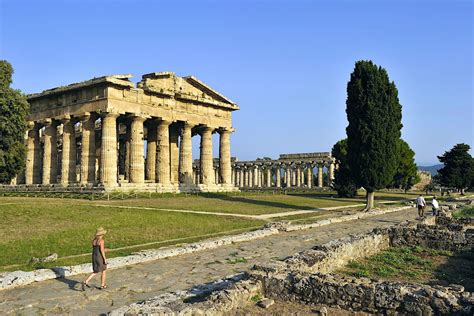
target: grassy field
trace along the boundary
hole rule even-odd
[[[455,254],[445,250],[436,250],[419,247],[394,247],[368,258],[356,261],[352,261],[344,268],[339,272],[358,277],[365,277],[396,281],[430,284],[436,284],[447,285],[452,283],[464,285],[468,291],[474,290],[474,273],[471,268],[474,255],[468,251]]]
[[[244,193],[236,194],[220,194],[182,195],[178,195],[172,198],[167,197],[151,199],[146,198],[138,199],[103,201],[98,202],[95,204],[110,205],[132,206],[135,207],[140,206],[167,209],[172,209],[241,214],[257,215],[301,210],[311,210],[317,208],[345,206],[365,203],[365,198],[362,194],[354,198],[338,198],[333,194],[324,192],[318,193],[295,194]],[[376,196],[376,202],[395,200],[403,200],[409,198],[415,198],[417,194],[379,193]]]
[[[457,211],[453,213],[453,217],[456,218],[474,218],[474,207],[467,207],[469,208],[464,208]]]
[[[91,249],[90,243],[96,227],[103,226],[108,229],[107,240],[107,247],[112,249],[154,242],[164,242],[160,244],[142,246],[132,249],[110,252],[109,257],[127,254],[140,249],[155,248],[166,245],[192,241],[209,237],[210,235],[238,230],[247,230],[261,226],[263,221],[243,219],[232,217],[219,217],[208,215],[176,213],[146,210],[107,208],[97,208],[71,200],[30,199],[17,204],[6,204],[0,199],[0,212],[2,220],[0,224],[0,270],[30,269],[34,267],[27,264],[32,257],[43,257],[53,253],[58,253],[59,257],[89,253]],[[84,257],[62,260],[54,265],[70,263],[88,262],[90,255]],[[8,265],[21,265],[12,267]]]
[[[235,217],[161,211],[157,209],[170,209],[255,215],[313,209],[322,207],[343,206],[363,203],[363,195],[353,199],[340,199],[326,193],[280,195],[257,193],[241,193],[237,194],[167,195],[158,198],[101,201],[49,198],[0,197],[0,271],[37,268],[27,263],[33,257],[44,257],[52,253],[57,253],[60,259],[52,265],[62,265],[89,262],[90,242],[96,227],[103,226],[109,231],[107,238],[107,247],[112,249],[110,257],[128,254],[135,251],[150,248],[156,248],[204,239],[221,234],[229,234],[257,228],[265,223],[261,220]],[[395,200],[412,198],[416,195],[382,193],[377,195],[378,201]],[[331,211],[315,211],[314,213],[289,216],[280,219],[293,220],[329,215]],[[148,207],[153,209],[120,208],[116,206]]]

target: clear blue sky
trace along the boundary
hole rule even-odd
[[[242,160],[265,156],[276,157],[281,153],[328,151],[337,140],[345,137],[346,117],[345,111],[346,85],[357,59],[370,59],[387,69],[390,77],[396,83],[403,108],[403,125],[402,136],[416,152],[416,161],[421,164],[437,163],[436,156],[462,141],[474,147],[473,86],[473,5],[470,1],[173,1],[40,1],[1,0],[0,28],[0,58],[9,60],[15,68],[14,87],[30,93],[107,74],[132,73],[138,82],[144,72],[173,71],[180,75],[194,75],[239,104],[242,109],[234,113],[234,126],[237,130],[232,137],[232,154]]]

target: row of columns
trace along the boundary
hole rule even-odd
[[[230,137],[231,129],[214,128],[207,126],[196,126],[186,122],[182,122],[179,135],[176,128],[170,134],[170,125],[175,122],[153,118],[137,116],[128,116],[130,122],[128,131],[129,141],[126,146],[126,154],[125,163],[129,182],[139,184],[146,182],[154,182],[166,185],[179,183],[212,185],[216,183],[214,176],[212,150],[212,133],[216,131],[220,134],[219,159],[219,183],[231,185]],[[99,162],[99,183],[108,186],[118,185],[119,133],[117,121],[121,115],[113,113],[105,113],[101,115],[101,127],[100,144],[96,144],[95,121],[100,117],[93,113],[87,113],[77,118],[67,117],[60,121],[51,119],[29,125],[27,137],[27,163],[25,173],[25,184],[52,184],[57,182],[58,174],[58,138],[57,128],[59,124],[63,124],[61,163],[61,184],[66,186],[77,182],[76,169],[77,161],[75,124],[80,121],[82,128],[82,134],[80,160],[80,184],[96,184],[96,147],[100,147]],[[201,135],[200,152],[200,178],[195,180],[193,176],[192,141],[192,130],[194,126],[196,132]],[[144,137],[144,125],[146,120],[148,130],[147,149],[145,154]],[[41,147],[39,130],[43,128],[44,143]]]
[[[289,187],[301,187],[305,186],[311,189],[314,185],[313,180],[313,169],[315,166],[311,164],[305,165],[297,165],[296,167],[289,165],[281,165],[273,167],[269,166],[264,167],[255,165],[251,166],[244,166],[234,167],[232,179],[233,179],[233,184],[238,187],[274,187],[281,188],[282,186]],[[323,167],[326,165],[318,164],[317,166],[317,187],[323,187]],[[334,163],[330,162],[327,166],[327,174],[329,186],[331,185],[334,179]]]

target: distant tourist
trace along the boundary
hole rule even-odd
[[[105,254],[106,250],[104,236],[107,231],[101,227],[96,230],[95,238],[92,241],[92,246],[93,248],[92,253],[92,257],[93,273],[89,275],[89,276],[82,284],[82,289],[84,292],[86,287],[90,287],[89,282],[95,275],[101,272],[101,284],[100,289],[107,289],[106,280],[106,276],[107,262]]]
[[[419,217],[423,217],[424,215],[424,211],[426,204],[425,200],[422,194],[421,194],[417,197],[416,201],[417,209],[418,209],[418,213]]]
[[[439,205],[438,201],[436,200],[436,196],[433,196],[432,203],[432,214],[433,216],[437,216],[438,215]]]

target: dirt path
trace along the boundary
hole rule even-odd
[[[188,288],[195,284],[204,283],[235,273],[249,269],[254,264],[258,262],[283,258],[309,247],[352,234],[367,232],[375,227],[388,226],[416,217],[415,208],[398,212],[343,223],[339,223],[307,230],[283,233],[260,239],[222,247],[216,249],[185,255],[170,258],[109,271],[109,289],[103,291],[92,289],[85,292],[79,291],[79,283],[85,276],[77,276],[70,279],[59,279],[46,281],[19,288],[0,292],[0,314],[12,314],[33,315],[47,313],[86,315],[106,313],[121,306],[145,299],[165,292]],[[97,277],[91,284],[98,285],[99,281]]]

